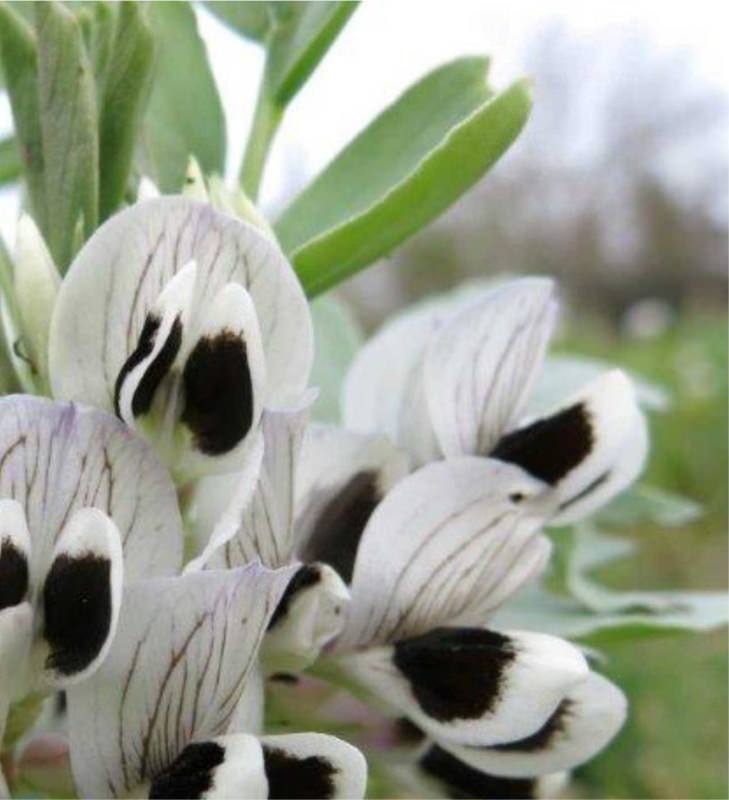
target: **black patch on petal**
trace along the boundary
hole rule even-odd
[[[515,741],[492,746],[487,749],[505,752],[534,752],[546,749],[553,741],[560,734],[565,730],[567,720],[571,713],[572,701],[565,699],[559,705],[555,711],[538,731],[528,737]]]
[[[441,722],[450,722],[457,719],[477,719],[492,711],[500,693],[505,669],[513,661],[515,653],[510,639],[496,632],[473,628],[438,628],[426,634],[396,642],[394,646],[393,663],[409,681],[412,692],[425,713]]]
[[[460,800],[467,798],[475,798],[501,800],[517,800],[535,798],[535,781],[531,778],[516,779],[493,776],[478,770],[464,763],[445,750],[435,745],[421,759],[419,763],[425,773],[445,784],[448,789],[448,797]]]
[[[394,721],[394,732],[395,738],[398,744],[409,745],[417,745],[422,743],[426,738],[425,734],[419,727],[406,717],[401,717]]]
[[[29,570],[27,556],[8,538],[4,538],[0,547],[0,610],[17,605],[22,602],[27,593],[29,580]]]
[[[155,777],[151,784],[148,798],[199,798],[212,786],[214,770],[225,760],[225,749],[217,742],[201,742],[188,745],[172,763]]]
[[[246,344],[241,337],[229,331],[224,331],[213,337],[201,337],[192,351],[183,371],[185,395],[185,406],[182,419],[193,434],[196,447],[202,452],[211,456],[221,455],[233,449],[247,434],[252,424],[254,402],[252,381],[249,367]]]
[[[594,443],[594,434],[589,413],[584,404],[579,403],[552,416],[538,420],[530,425],[507,434],[498,443],[490,455],[495,458],[518,465],[534,476],[553,486],[582,462],[591,453]]]
[[[90,552],[74,557],[63,554],[56,557],[46,577],[43,592],[44,616],[44,637],[51,647],[51,651],[46,661],[46,667],[67,676],[80,671],[89,665],[102,649],[108,635],[112,616],[111,575],[111,564],[108,558]]]
[[[147,413],[151,407],[154,396],[161,382],[169,371],[179,351],[182,340],[182,326],[178,316],[173,323],[168,336],[163,345],[142,376],[134,392],[132,399],[132,413],[135,418]]]
[[[321,580],[321,576],[319,568],[315,565],[311,565],[305,564],[300,567],[289,582],[269,622],[267,630],[271,629],[287,615],[291,604],[295,598],[297,594],[305,589],[315,585]]]
[[[114,400],[115,413],[120,416],[119,400],[122,387],[126,378],[133,369],[151,354],[161,321],[157,315],[150,313],[147,316],[138,340],[138,345],[125,362],[118,374],[115,385]]]
[[[346,583],[351,583],[357,551],[363,531],[372,513],[382,498],[381,492],[378,486],[378,474],[372,470],[355,475],[324,508],[314,523],[311,535],[304,550],[303,558],[308,561],[319,561],[327,564],[334,568]]]
[[[325,800],[334,796],[335,786],[334,779],[338,771],[328,759],[320,756],[310,756],[302,759],[281,749],[263,745],[263,751],[265,770],[269,785],[268,797],[272,800],[286,800],[290,798],[298,798],[302,800],[315,799]]]

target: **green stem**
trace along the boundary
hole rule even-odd
[[[247,196],[254,202],[257,197],[266,161],[273,139],[283,117],[283,108],[277,104],[270,94],[267,88],[267,81],[264,75],[258,98],[253,120],[239,176],[240,183]]]

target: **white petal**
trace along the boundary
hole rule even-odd
[[[42,579],[50,563],[55,543],[74,511],[86,507],[98,508],[113,520],[121,535],[126,579],[175,573],[181,563],[182,529],[175,490],[169,478],[152,451],[119,421],[105,413],[35,397],[11,396],[0,399],[0,497],[15,499],[23,509],[32,540],[31,582]]]
[[[117,634],[106,660],[91,678],[68,690],[73,771],[82,795],[96,797],[129,793],[170,766],[188,744],[225,734],[236,712],[268,622],[291,576],[291,569],[271,572],[255,565],[236,570],[198,572],[181,577],[148,581],[126,585]]]
[[[308,428],[302,449],[297,487],[296,514],[296,538],[298,555],[305,562],[322,561],[334,567],[345,581],[350,580],[360,537],[372,511],[388,491],[407,474],[407,460],[385,437],[357,434],[332,426],[316,425]]]
[[[28,601],[17,605],[0,610],[0,742],[2,738],[6,710],[8,703],[24,696],[28,687],[28,672],[26,665],[30,652],[33,630],[33,609]]]
[[[431,339],[425,359],[424,379],[430,419],[445,456],[488,454],[503,433],[515,424],[523,412],[533,384],[539,372],[554,324],[557,309],[553,281],[540,278],[528,278],[512,282],[488,292],[480,301],[472,304],[438,329]]]
[[[363,798],[366,790],[367,766],[365,759],[358,749],[338,738],[318,733],[299,733],[286,735],[262,737],[261,741],[263,748],[266,772],[269,785],[269,797],[291,797],[304,796],[322,798]]]
[[[546,545],[537,532],[554,509],[552,494],[544,484],[517,468],[488,459],[465,457],[430,464],[394,486],[372,515],[361,538],[352,584],[352,606],[346,628],[336,646],[343,648],[390,641],[397,637],[419,634],[441,624],[482,624],[501,602],[527,580],[544,561]]]
[[[29,348],[31,357],[41,376],[47,379],[48,363],[48,341],[50,322],[60,282],[60,276],[41,234],[32,218],[24,213],[18,220],[15,268],[15,291],[23,329],[24,338]]]
[[[184,573],[200,570],[209,564],[213,568],[223,568],[223,547],[235,537],[240,527],[241,517],[252,503],[258,484],[264,452],[264,439],[260,429],[249,441],[243,470],[227,476],[218,476],[221,482],[211,494],[211,502],[215,501],[217,490],[224,491],[228,507],[221,503],[220,509],[223,513],[210,534],[199,555],[185,566]],[[207,531],[196,522],[196,535],[199,542],[204,543]],[[195,490],[198,496],[208,484],[203,480]],[[233,500],[227,500],[229,490],[233,492]],[[228,479],[230,484],[226,485]]]
[[[42,588],[43,612],[42,645],[38,648],[41,661],[41,685],[56,688],[64,688],[85,678],[93,672],[104,659],[111,645],[116,628],[120,608],[123,576],[123,556],[118,529],[104,513],[94,508],[83,508],[74,512],[63,529],[55,547],[51,563]]]
[[[75,399],[109,410],[113,408],[114,387],[120,369],[137,346],[140,332],[162,289],[177,272],[192,260],[198,264],[198,279],[195,292],[195,311],[204,310],[227,283],[239,283],[251,294],[260,326],[268,373],[266,405],[280,405],[301,394],[306,385],[312,361],[312,333],[307,303],[294,273],[275,244],[251,226],[184,197],[163,197],[139,203],[117,214],[100,227],[78,254],[63,282],[51,327],[50,368],[54,395],[64,399]]]
[[[324,646],[339,634],[344,624],[345,614],[349,601],[349,593],[345,584],[333,569],[324,564],[302,565],[289,585],[271,620],[262,651],[262,658],[268,672],[297,672],[314,662]]]
[[[242,565],[258,559],[267,567],[274,568],[290,563],[293,555],[293,516],[294,494],[301,445],[315,393],[307,392],[299,406],[288,409],[266,410],[262,416],[263,446],[263,461],[254,493],[249,492],[248,476],[238,474],[208,477],[200,481],[196,490],[195,509],[197,529],[203,533],[216,530],[219,541],[226,541],[209,558],[206,566],[214,568],[229,568]]]
[[[150,412],[160,382],[165,376],[158,368],[160,363],[169,361],[169,367],[178,359],[182,341],[182,329],[190,323],[192,301],[197,275],[197,265],[192,260],[182,268],[165,286],[147,317],[136,346],[118,373],[114,391],[114,409],[117,415],[131,427],[136,427],[136,417]],[[171,436],[172,431],[167,431],[167,438]]]
[[[441,747],[434,745],[420,758],[418,766],[421,774],[425,775],[435,786],[437,793],[433,796],[442,797],[473,798],[499,800],[506,798],[558,798],[567,783],[568,775],[564,773],[556,773],[539,777],[507,778],[489,774],[463,762]]]
[[[477,628],[437,628],[422,636],[398,641],[392,646],[372,648],[337,657],[337,664],[379,700],[409,718],[434,737],[465,745],[486,745],[523,738],[540,728],[569,692],[588,675],[588,665],[579,650],[565,641],[548,635],[526,632],[495,632]]]
[[[188,745],[170,766],[152,780],[149,797],[205,798],[205,800],[224,800],[228,798],[237,798],[241,800],[257,800],[268,797],[268,782],[266,778],[262,745],[256,737],[248,734],[237,734],[193,743]]]
[[[523,426],[504,437],[492,452],[493,457],[517,464],[554,487],[559,496],[559,509],[552,522],[556,524],[567,524],[580,519],[608,501],[634,481],[643,468],[648,448],[647,427],[630,382],[622,372],[615,370],[596,379],[549,416]]]
[[[428,305],[413,311],[407,312],[384,327],[358,352],[348,372],[343,389],[343,420],[346,428],[362,433],[385,434],[393,441],[398,441],[401,414],[410,382],[422,366],[422,357],[430,334],[437,324],[437,315],[432,306]]]
[[[529,777],[573,768],[592,758],[610,742],[624,724],[627,708],[625,696],[620,689],[599,674],[590,673],[589,677],[572,690],[540,729],[526,738],[492,747],[454,747],[443,741],[442,745],[464,762],[478,769],[492,774],[513,777]]]
[[[255,433],[260,420],[266,384],[266,367],[258,319],[250,294],[239,284],[228,282],[205,310],[194,338],[190,343],[183,374],[185,404],[181,419],[192,435],[192,445],[183,450],[174,470],[193,477],[215,471],[222,472],[230,471],[238,466],[249,442],[249,431]]]

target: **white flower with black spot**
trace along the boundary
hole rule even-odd
[[[276,244],[254,227],[187,197],[163,197],[141,202],[117,214],[98,229],[77,255],[61,286],[50,330],[49,362],[52,391],[57,398],[80,401],[116,414],[150,441],[180,483],[207,474],[241,468],[248,454],[256,452],[262,409],[297,401],[307,385],[312,359],[312,331],[307,303],[294,273]]]

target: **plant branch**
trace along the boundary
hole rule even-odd
[[[283,117],[283,108],[277,104],[268,90],[268,82],[264,74],[259,94],[252,124],[239,176],[240,183],[248,198],[255,202],[257,197],[263,173],[272,141]]]

